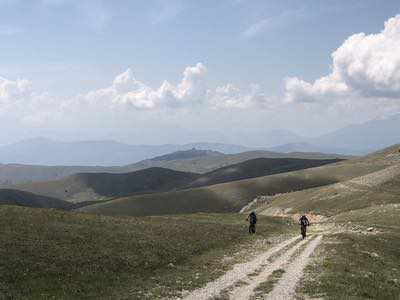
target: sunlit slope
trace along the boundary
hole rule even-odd
[[[209,185],[233,181],[264,176],[294,171],[335,163],[342,160],[336,159],[310,159],[288,158],[258,158],[221,168],[211,172],[204,174],[192,182],[188,187],[196,187]]]
[[[106,203],[96,204],[82,208],[82,211],[112,215],[151,215],[196,212],[234,212],[238,211],[256,197],[260,195],[272,195],[300,190],[327,185],[373,172],[385,168],[385,162],[373,162],[356,159],[309,169],[236,181],[180,191],[171,192],[129,197],[114,200]]]
[[[355,161],[377,167],[386,166],[382,169],[331,185],[274,196],[267,200],[269,202],[257,208],[265,214],[278,214],[283,212],[287,213],[310,212],[330,216],[344,212],[383,204],[400,203],[400,158],[399,145],[394,146],[380,151]]]

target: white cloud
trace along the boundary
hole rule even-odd
[[[207,68],[201,63],[184,68],[181,80],[175,85],[165,81],[156,89],[135,78],[133,71],[129,69],[115,77],[109,86],[71,97],[65,98],[53,96],[46,92],[39,92],[34,89],[31,82],[25,79],[11,80],[0,78],[0,115],[12,118],[25,125],[30,124],[39,126],[53,122],[73,123],[73,120],[91,119],[93,123],[97,121],[100,126],[102,118],[113,118],[117,120],[129,119],[139,115],[134,113],[139,111],[153,117],[164,110],[184,111],[209,110],[233,108],[238,109],[261,108],[267,108],[270,100],[260,90],[255,84],[244,90],[229,84],[213,89],[207,88],[206,81]]]
[[[227,108],[239,108],[244,109],[257,107],[258,108],[267,108],[271,101],[271,99],[265,96],[257,85],[252,85],[248,88],[243,90],[231,84],[227,84],[213,89],[207,89],[205,79],[207,73],[207,69],[202,63],[198,63],[194,66],[185,67],[181,81],[176,86],[165,80],[160,87],[154,89],[142,82],[135,79],[132,70],[129,69],[115,78],[112,85],[106,88],[94,91],[82,96],[87,102],[92,103],[116,105],[121,105],[141,110],[152,110],[166,108],[190,108],[196,106],[202,106],[206,108],[218,109]]]
[[[313,83],[309,83],[295,77],[286,79],[286,100],[290,102],[311,102],[327,100],[336,97],[347,96],[359,99],[366,98],[389,98],[400,99],[400,15],[399,15],[388,20],[385,24],[383,31],[377,34],[369,34],[361,33],[350,36],[332,55],[333,62],[331,74],[317,80]]]
[[[154,109],[164,107],[179,107],[199,103],[204,100],[206,91],[204,87],[204,77],[207,71],[206,67],[201,62],[192,67],[188,67],[184,70],[181,82],[175,86],[166,81],[157,89],[152,88],[134,78],[133,71],[129,69],[115,78],[111,86],[107,88],[96,90],[82,97],[92,103],[107,103],[113,105],[125,105],[130,106],[136,109]]]

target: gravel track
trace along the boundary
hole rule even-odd
[[[264,299],[296,299],[296,287],[303,275],[303,270],[309,262],[311,255],[322,240],[322,235],[318,235],[314,239],[310,238],[301,241],[299,237],[291,238],[280,243],[272,248],[268,251],[259,255],[250,261],[234,265],[233,269],[227,272],[222,276],[214,281],[208,283],[205,287],[195,290],[183,298],[187,300],[216,299],[226,299],[241,300],[250,299],[254,296],[255,290],[260,284],[267,281],[269,277],[275,270],[282,269],[286,270],[281,278],[275,285],[270,293],[264,296]],[[293,260],[294,255],[299,249],[303,252]],[[271,258],[274,261],[270,262]]]
[[[309,242],[305,249],[297,259],[290,264],[288,266],[285,270],[285,272],[282,277],[274,287],[272,291],[267,295],[265,299],[272,299],[276,300],[285,299],[296,299],[296,295],[295,290],[298,283],[302,277],[304,269],[310,261],[310,257],[311,255],[322,240],[322,236],[320,235],[310,242]]]
[[[229,295],[229,299],[240,300],[244,299],[248,299],[254,294],[254,290],[257,286],[266,281],[271,274],[276,270],[283,268],[287,265],[292,255],[302,246],[310,240],[303,240],[298,243],[294,245],[285,252],[277,258],[270,264],[266,266],[264,270],[262,270],[260,274],[255,277],[247,278],[245,286],[240,286],[234,289]]]
[[[230,287],[243,280],[250,274],[253,273],[265,264],[267,264],[269,258],[278,253],[291,244],[297,242],[299,239],[299,237],[294,237],[278,244],[268,251],[258,256],[252,260],[248,262],[237,264],[233,267],[233,269],[227,272],[222,276],[214,281],[208,283],[205,287],[195,290],[188,295],[182,299],[189,300],[193,300],[210,299],[215,298],[220,296],[222,292]]]

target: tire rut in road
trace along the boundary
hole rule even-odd
[[[182,298],[188,300],[202,300],[217,298],[221,296],[221,292],[225,291],[236,284],[240,283],[248,277],[248,275],[253,273],[265,264],[269,264],[268,259],[273,256],[280,252],[287,247],[292,244],[296,245],[300,238],[296,236],[278,244],[266,252],[257,256],[252,260],[248,262],[237,264],[233,267],[233,269],[227,272],[219,278],[214,281],[208,283],[205,287],[195,290],[189,294]]]
[[[302,278],[304,269],[310,261],[310,257],[316,248],[320,243],[322,239],[322,235],[318,235],[316,238],[309,242],[299,257],[289,264],[285,270],[285,272],[281,278],[270,293],[266,295],[265,299],[284,300],[292,299],[296,299],[296,287],[299,282]]]
[[[262,283],[266,281],[271,274],[275,271],[279,269],[286,268],[286,265],[290,263],[290,259],[296,251],[304,245],[310,241],[308,240],[303,240],[295,244],[280,255],[271,263],[267,264],[263,270],[255,277],[249,277],[244,281],[248,285],[242,285],[238,287],[233,289],[229,294],[229,299],[237,300],[248,299],[254,294],[254,289]]]

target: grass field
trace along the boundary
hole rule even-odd
[[[59,299],[131,297],[144,299],[176,294],[180,290],[191,289],[223,273],[222,258],[235,252],[238,246],[254,241],[247,234],[247,225],[242,215],[217,214],[207,215],[203,214],[163,217],[119,218],[80,214],[60,211],[6,206],[0,206],[0,298],[25,299],[55,298]],[[259,220],[258,237],[269,237],[278,233],[287,233],[293,230],[288,220],[265,217]]]
[[[342,214],[336,217],[336,222],[347,229],[325,236],[322,246],[316,254],[317,259],[307,268],[306,280],[301,290],[309,295],[329,299],[388,299],[399,300],[400,294],[400,205],[386,205],[377,207],[371,207]],[[365,229],[372,226],[374,231],[370,232]]]

